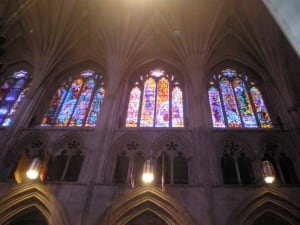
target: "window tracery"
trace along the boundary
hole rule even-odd
[[[88,70],[83,72],[79,75],[75,77],[71,77],[65,82],[62,85],[57,91],[53,97],[49,107],[42,121],[41,126],[46,127],[50,126],[61,127],[95,127],[101,105],[103,101],[105,92],[104,85],[103,76],[97,74],[93,71]]]
[[[140,76],[139,79],[131,90],[130,93],[125,127],[184,127],[183,100],[183,95],[180,83],[176,80],[175,76],[166,74],[165,71],[156,69],[145,75]]]
[[[230,69],[221,70],[221,73],[212,77],[208,91],[209,100],[212,119],[213,127],[220,128],[272,128],[273,126],[261,93],[254,82],[249,82],[248,76],[239,74],[234,70]]]
[[[224,146],[224,150],[223,155],[221,159],[221,163],[223,178],[225,184],[251,184],[255,182],[255,179],[251,160],[247,156],[244,151],[242,151],[240,144],[237,143],[233,141],[227,141]]]
[[[14,116],[21,103],[24,98],[27,91],[28,91],[30,82],[30,78],[27,72],[22,70],[17,72],[16,72],[1,84],[0,89],[0,126],[6,127],[10,126],[13,120],[13,116]]]
[[[74,140],[73,141],[69,141],[64,147],[57,152],[50,162],[49,167],[49,169],[47,175],[47,180],[50,181],[76,181],[78,178],[81,168],[83,160],[83,155],[81,149],[81,145],[78,141]]]

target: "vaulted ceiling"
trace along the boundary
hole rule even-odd
[[[4,47],[8,50],[4,56],[5,65],[2,69],[3,72],[12,65],[22,62],[29,65],[33,68],[36,82],[42,81],[49,74],[59,74],[84,63],[92,67],[96,65],[105,73],[110,74],[110,79],[115,80],[114,74],[133,74],[150,67],[159,65],[166,66],[185,75],[195,68],[202,68],[205,72],[209,72],[220,65],[233,62],[254,70],[265,81],[271,73],[265,72],[285,59],[282,52],[284,44],[282,34],[265,7],[259,0],[116,0],[22,0],[15,1],[7,0],[0,0],[1,29],[2,34],[8,40]],[[116,70],[106,71],[108,67]],[[192,75],[189,79],[193,80]]]

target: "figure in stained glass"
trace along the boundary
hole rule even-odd
[[[184,127],[182,92],[177,81],[176,82],[175,76],[169,76],[162,70],[157,69],[152,71],[151,71],[149,75],[141,76],[139,81],[145,81],[141,83],[136,82],[136,86],[131,89],[128,106],[126,120],[126,127]]]
[[[257,127],[266,128],[272,128],[272,123],[265,105],[261,93],[254,85],[250,90],[247,88],[248,76],[244,75],[237,75],[236,71],[231,69],[225,69],[220,74],[211,76],[215,80],[210,82],[210,86],[208,92],[210,106],[213,125],[213,127],[223,128],[227,127],[232,128],[259,128]],[[218,86],[216,86],[214,81],[218,81]],[[219,93],[221,93],[221,99],[219,94]],[[249,83],[253,85],[255,83]]]
[[[78,76],[73,79],[69,79],[69,82],[65,82],[58,90],[54,96],[51,102],[47,112],[44,117],[41,126],[51,126],[74,127],[72,126],[81,127],[94,127],[97,119],[104,96],[104,91],[102,77],[98,75],[92,71],[84,71]]]

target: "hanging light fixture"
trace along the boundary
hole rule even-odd
[[[145,183],[151,183],[153,181],[154,177],[153,170],[153,166],[151,160],[149,159],[150,160],[146,160],[144,164],[143,173],[143,174],[142,178]]]
[[[35,157],[32,161],[29,168],[26,173],[27,178],[31,179],[32,180],[37,179],[37,178],[39,175],[41,163],[40,159],[37,157]]]
[[[270,161],[266,160],[262,161],[262,164],[263,176],[266,183],[269,184],[273,183],[275,180],[275,174],[272,163]]]

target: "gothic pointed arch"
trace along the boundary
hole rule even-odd
[[[106,178],[107,180],[117,184],[125,184],[129,183],[129,179],[133,179],[133,172],[136,180],[141,172],[143,161],[142,159],[150,156],[150,149],[146,149],[145,145],[146,139],[142,136],[136,133],[125,133],[117,138],[112,145],[111,150],[109,154],[109,162],[106,166]],[[137,164],[138,159],[141,159],[140,165]]]
[[[190,178],[194,175],[192,172],[195,167],[194,163],[195,161],[191,159],[193,154],[190,145],[190,141],[186,138],[177,134],[171,132],[163,135],[154,142],[152,149],[153,153],[153,157],[152,157],[155,161],[155,171],[156,183],[162,184],[188,184],[195,179]]]
[[[28,183],[17,186],[5,195],[1,197],[0,202],[0,224],[6,225],[10,223],[13,219],[18,217],[22,213],[32,210],[37,210],[46,220],[48,225],[58,225],[56,224],[64,225],[68,225],[69,223],[64,211],[62,207],[55,197],[44,185],[36,183]]]
[[[117,202],[112,205],[111,207],[102,218],[98,220],[97,225],[107,225],[111,224],[118,225],[125,225],[135,218],[142,214],[146,212],[150,212],[154,214],[162,220],[169,225],[177,225],[186,224],[193,225],[195,224],[190,216],[178,202],[170,196],[163,192],[159,188],[146,186],[142,186],[129,193]]]
[[[260,148],[259,150],[259,154],[261,161],[265,161],[265,160],[269,161],[272,165],[275,173],[276,180],[275,182],[283,184],[295,184],[299,183],[299,175],[297,172],[297,168],[299,165],[299,160],[296,153],[292,150],[295,149],[288,143],[288,139],[283,140],[279,137],[272,135],[266,135],[260,139],[259,144]]]
[[[227,135],[223,137],[218,141],[218,146],[219,152],[218,150],[217,156],[219,160],[222,174],[223,182],[226,184],[251,184],[255,183],[256,179],[254,169],[259,167],[256,161],[256,156],[250,145],[245,141],[239,137],[234,135]]]
[[[249,199],[245,201],[239,206],[237,208],[229,219],[228,225],[255,225],[259,218],[265,215],[272,214],[279,218],[287,224],[290,225],[295,225],[300,223],[300,207],[298,203],[294,201],[282,192],[276,189],[268,187],[260,189]]]
[[[49,165],[49,169],[47,175],[47,181],[77,181],[80,174],[82,165],[84,160],[84,144],[83,140],[80,135],[74,132],[67,135],[63,137],[54,144],[53,149],[51,153],[51,159]]]

